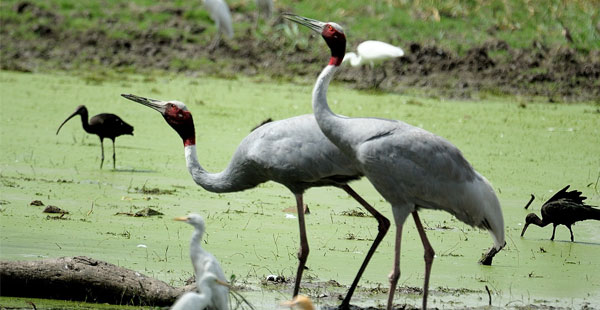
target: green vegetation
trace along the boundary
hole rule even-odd
[[[384,38],[399,42],[412,42],[433,43],[459,52],[494,39],[504,40],[514,48],[530,47],[534,40],[548,46],[567,45],[585,52],[600,48],[600,2],[580,0],[573,1],[553,0],[532,1],[528,0],[498,0],[488,1],[472,0],[468,1],[458,0],[393,1],[389,0],[368,1],[304,1],[282,0],[277,2],[277,7],[282,11],[290,11],[319,19],[341,22],[352,37],[351,44],[370,38]],[[181,15],[186,19],[198,22],[210,30],[205,36],[215,32],[208,14],[199,2],[177,1],[168,3],[142,0],[128,1],[99,1],[35,0],[30,2],[61,17],[56,26],[65,30],[74,30],[83,32],[95,29],[99,24],[112,37],[121,37],[110,33],[115,32],[133,33],[155,27],[159,28],[168,27],[173,17]],[[44,21],[31,13],[17,14],[15,8],[22,0],[5,0],[0,3],[0,9],[3,23],[10,21],[14,24],[30,24],[34,18],[39,24]],[[255,11],[254,1],[242,0],[227,1],[234,13],[246,13]],[[253,27],[253,23],[238,21],[235,26],[238,33],[244,32],[246,28]],[[12,30],[17,32],[16,37],[27,37],[32,31],[26,27]],[[569,30],[573,42],[568,42],[563,35],[564,26]]]
[[[281,211],[295,204],[290,192],[282,186],[271,182],[241,193],[215,194],[204,191],[193,183],[187,172],[180,139],[155,111],[119,97],[124,92],[160,99],[176,99],[186,103],[195,116],[199,159],[210,172],[223,170],[240,140],[256,125],[267,118],[280,119],[310,112],[311,85],[276,84],[242,77],[232,80],[181,77],[162,73],[145,77],[111,72],[93,82],[68,74],[31,74],[0,72],[0,91],[3,95],[0,134],[0,259],[21,260],[66,256],[86,255],[130,268],[179,286],[193,273],[187,253],[191,227],[170,219],[195,211],[207,217],[206,248],[220,259],[228,276],[235,275],[239,283],[248,283],[254,290],[244,293],[261,309],[277,309],[277,301],[290,296],[289,288],[259,285],[267,274],[279,274],[289,278],[296,272],[297,224]],[[540,103],[528,98],[482,98],[481,103],[385,94],[375,96],[334,84],[330,88],[330,102],[337,113],[353,116],[377,116],[400,119],[445,137],[459,147],[475,168],[492,182],[503,205],[508,247],[497,255],[491,268],[475,263],[492,243],[487,233],[468,227],[444,212],[423,211],[421,216],[437,254],[432,273],[432,307],[487,306],[486,284],[492,290],[494,306],[544,305],[573,307],[600,302],[597,295],[600,279],[591,273],[599,268],[600,226],[590,221],[575,225],[576,243],[568,242],[568,230],[559,226],[555,243],[549,241],[551,227],[529,229],[525,238],[518,237],[527,211],[522,209],[532,192],[538,197],[532,208],[537,213],[541,202],[566,184],[583,191],[591,204],[600,205],[598,105],[584,104],[561,105]],[[348,286],[378,228],[372,218],[347,216],[360,206],[337,188],[309,189],[305,199],[312,213],[306,218],[311,248],[306,281],[336,281]],[[97,137],[86,134],[77,120],[71,121],[55,136],[56,127],[80,104],[85,104],[92,115],[102,112],[114,112],[135,127],[135,135],[117,138],[117,171],[106,169],[112,165],[108,156],[104,171],[98,169],[100,153]],[[362,280],[355,303],[372,305],[386,298],[374,288],[386,286],[392,258],[392,232],[384,240]],[[412,222],[407,222],[403,243],[401,286],[421,287],[423,271],[422,248]],[[365,179],[352,184],[355,190],[391,219],[391,210]],[[36,199],[71,212],[59,220],[42,213],[43,208],[28,205]],[[114,215],[118,212],[135,212],[150,206],[166,215],[145,219]],[[419,305],[419,295],[399,293],[396,302]],[[329,290],[327,285],[308,286],[302,292],[316,294]],[[2,306],[23,301],[2,298]],[[335,304],[333,297],[321,302]]]

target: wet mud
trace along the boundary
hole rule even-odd
[[[18,14],[29,14],[31,19],[27,38],[18,37],[13,19],[4,19],[0,32],[4,39],[0,45],[1,69],[30,72],[41,70],[61,70],[84,69],[91,67],[141,73],[156,70],[164,70],[192,75],[209,75],[233,79],[239,74],[250,76],[264,76],[285,80],[303,78],[308,82],[314,80],[328,56],[327,49],[320,38],[302,31],[293,37],[280,30],[287,26],[280,17],[256,26],[256,15],[232,8],[235,22],[255,25],[237,32],[233,40],[220,42],[214,49],[208,49],[214,33],[195,21],[184,17],[182,10],[165,4],[151,7],[139,7],[135,17],[144,14],[144,10],[158,10],[170,16],[164,23],[141,29],[128,25],[128,21],[115,19],[109,15],[100,18],[103,29],[74,30],[60,27],[70,16],[63,16],[24,0],[11,7]],[[344,67],[335,78],[359,89],[372,89],[375,80],[379,82],[379,90],[402,93],[409,89],[422,89],[427,93],[454,98],[476,98],[481,91],[496,94],[510,94],[546,97],[549,102],[576,101],[600,101],[600,50],[578,51],[565,46],[551,47],[532,41],[529,48],[513,48],[501,40],[494,40],[459,53],[419,42],[400,42],[406,53],[405,57],[387,61],[383,66]],[[354,50],[353,42],[360,42],[368,38],[349,38],[348,50]],[[115,37],[109,29],[119,29],[126,34],[121,37]],[[163,28],[177,29],[176,33],[164,34]]]

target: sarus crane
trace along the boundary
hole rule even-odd
[[[388,298],[387,309],[392,310],[394,293],[400,273],[399,265],[402,230],[406,218],[412,214],[424,248],[425,268],[425,277],[423,289],[423,309],[426,309],[430,273],[434,255],[434,251],[427,238],[417,212],[421,208],[443,210],[452,214],[469,225],[488,230],[494,242],[494,246],[488,251],[488,256],[493,256],[505,246],[504,222],[500,205],[491,184],[468,163],[458,148],[446,140],[427,131],[400,121],[377,118],[354,118],[338,115],[332,112],[327,102],[327,90],[330,82],[343,60],[346,47],[346,39],[342,26],[332,22],[326,23],[292,14],[284,14],[285,18],[305,26],[321,34],[331,51],[331,56],[328,64],[319,75],[313,89],[312,98],[313,113],[320,128],[328,139],[347,155],[353,159],[357,169],[368,178],[375,188],[391,205],[396,227],[394,263],[393,270],[389,277],[390,287]]]
[[[341,188],[362,205],[378,222],[378,232],[342,304],[348,305],[360,278],[373,254],[390,226],[390,221],[372,207],[349,186],[348,182],[358,179],[363,175],[355,168],[356,164],[329,141],[320,130],[312,114],[299,116],[267,123],[257,128],[242,140],[225,170],[217,173],[209,173],[198,162],[196,147],[195,130],[192,114],[181,101],[163,101],[131,95],[123,94],[124,98],[140,103],[159,112],[170,126],[179,134],[183,141],[187,166],[188,170],[195,182],[206,190],[218,193],[245,191],[267,181],[274,181],[286,187],[295,195],[300,235],[299,262],[296,275],[293,296],[298,295],[302,275],[309,252],[304,216],[303,193],[309,188],[323,186],[332,186]]]

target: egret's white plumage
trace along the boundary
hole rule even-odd
[[[210,14],[211,19],[214,21],[219,33],[225,36],[230,39],[233,37],[233,28],[230,10],[227,4],[224,0],[203,0],[205,7]]]
[[[504,222],[499,202],[490,183],[482,176],[474,170],[456,147],[446,140],[422,129],[399,121],[375,118],[352,118],[338,115],[332,112],[327,102],[327,88],[340,63],[340,57],[344,57],[346,39],[342,28],[333,23],[325,23],[294,15],[289,15],[285,17],[321,33],[331,50],[332,54],[329,64],[321,71],[313,90],[313,111],[320,128],[327,137],[346,154],[356,160],[357,167],[369,180],[380,194],[391,204],[397,230],[396,234],[394,268],[390,278],[390,292],[388,298],[388,309],[392,308],[395,289],[400,272],[399,263],[402,228],[407,216],[412,214],[425,250],[425,261],[426,265],[423,304],[423,309],[426,308],[429,279],[434,252],[428,240],[416,211],[420,208],[443,210],[455,215],[458,219],[470,225],[488,230],[493,238],[495,250],[499,250],[505,245]]]
[[[400,48],[384,42],[371,40],[367,40],[359,44],[357,48],[357,53],[349,52],[345,54],[343,62],[350,62],[351,65],[356,67],[366,63],[370,64],[372,68],[376,62],[383,61],[387,59],[395,58],[404,56],[404,51]]]
[[[355,167],[355,163],[326,138],[317,125],[314,115],[308,114],[267,123],[257,128],[241,141],[229,164],[222,172],[212,173],[205,170],[198,161],[195,139],[195,128],[191,113],[183,103],[176,101],[163,101],[131,95],[121,95],[126,98],[152,108],[160,113],[171,127],[177,132],[183,140],[187,167],[195,182],[206,190],[219,193],[234,192],[249,189],[268,181],[277,182],[287,187],[295,196],[300,235],[299,261],[294,289],[294,297],[298,293],[300,282],[309,251],[305,228],[303,194],[309,188],[320,186],[334,186],[343,189],[373,215],[378,222],[378,232],[342,304],[348,305],[360,278],[375,250],[385,235],[390,225],[389,221],[353,191],[347,183],[362,176]]]
[[[190,257],[194,268],[197,286],[200,293],[207,297],[202,297],[211,301],[208,303],[213,309],[224,310],[228,310],[229,296],[229,287],[217,284],[216,280],[226,283],[225,275],[216,257],[201,247],[202,238],[205,231],[205,222],[201,215],[195,214],[191,214],[186,217],[179,217],[174,220],[185,222],[193,226],[195,229],[190,242]],[[196,303],[200,299],[196,296],[187,295],[186,299],[188,303]],[[182,309],[189,309],[187,308],[179,308]]]
[[[171,310],[201,310],[208,309],[229,310],[226,304],[214,304],[213,299],[214,295],[219,293],[222,287],[227,287],[221,283],[216,275],[210,272],[205,272],[202,277],[196,281],[198,292],[187,292],[179,297],[170,309]]]

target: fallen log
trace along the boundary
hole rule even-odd
[[[124,305],[161,306],[171,306],[178,296],[188,291],[195,289],[195,284],[177,288],[169,285],[164,282],[144,275],[138,272],[84,256],[66,257],[36,261],[0,261],[0,296],[25,297],[70,300]]]

